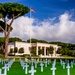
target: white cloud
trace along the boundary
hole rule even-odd
[[[11,36],[19,37],[20,38],[24,40],[26,40],[30,38],[30,34],[31,34],[31,38],[35,38],[49,41],[57,41],[68,42],[75,43],[75,39],[74,41],[75,37],[75,22],[74,21],[70,21],[70,20],[72,16],[67,13],[65,13],[59,16],[59,22],[54,24],[52,24],[53,20],[55,20],[55,18],[51,19],[50,18],[43,20],[45,21],[40,21],[34,18],[31,18],[31,19],[28,17],[22,17],[24,16],[17,18],[19,19],[14,20],[13,25],[13,31],[11,32]]]

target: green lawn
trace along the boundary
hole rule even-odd
[[[9,71],[8,70],[7,75],[25,75],[24,70],[22,68],[18,59],[13,63],[13,64]],[[41,72],[40,69],[40,67],[38,63],[38,68],[36,69],[37,73],[36,71],[35,75],[52,75],[52,71],[50,69],[52,65],[52,63],[49,64],[51,65],[48,65],[47,69],[45,66],[44,68],[44,72]],[[57,62],[56,65],[56,71],[55,75],[67,75],[67,69],[63,69],[59,62]],[[70,69],[71,73],[70,75],[75,75],[75,66],[74,64],[74,68],[72,68]],[[1,63],[0,65],[0,69],[3,65],[1,67]],[[29,74],[25,74],[28,75],[32,75],[28,73]],[[30,70],[30,66],[28,69]]]

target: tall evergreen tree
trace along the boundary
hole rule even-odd
[[[8,54],[8,42],[9,42],[10,32],[11,31],[12,23],[13,23],[14,19],[17,19],[18,17],[25,15],[27,13],[31,10],[26,6],[17,3],[4,3],[4,4],[0,3],[0,19],[3,19],[1,20],[2,23],[0,23],[0,30],[2,30],[4,34],[4,39],[5,39],[5,46],[4,46],[4,50],[5,50],[5,59],[7,57],[7,54]],[[8,26],[7,21],[9,21],[10,20],[9,26]],[[3,27],[4,25],[5,27]],[[3,23],[3,24],[2,23]]]

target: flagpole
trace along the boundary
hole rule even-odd
[[[31,17],[31,12],[35,12],[35,10],[30,7],[30,20],[32,16]],[[30,32],[30,45],[31,43],[31,30]],[[30,31],[32,28],[32,26],[30,24],[31,28]]]
[[[30,45],[31,43],[31,28],[30,30]],[[30,20],[31,18],[31,7],[30,9]],[[30,24],[30,26],[31,26],[31,25]]]
[[[31,45],[31,27],[30,29],[30,47]],[[29,16],[31,20],[31,7],[30,9],[30,15]],[[31,54],[30,52],[30,56],[31,58]],[[30,24],[30,26],[31,26],[31,25]]]
[[[31,17],[31,12],[35,12],[35,10],[30,7],[30,20],[32,16]],[[31,26],[30,33],[30,46],[31,44],[31,32],[32,26],[30,25]],[[31,56],[31,55],[30,54],[30,56]]]
[[[31,17],[31,7],[30,9],[30,19]]]

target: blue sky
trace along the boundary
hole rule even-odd
[[[73,20],[75,20],[74,18],[75,16],[74,14],[75,12],[75,0],[0,0],[1,3],[8,2],[16,2],[20,3],[29,7],[31,7],[36,10],[36,13],[32,13],[32,17],[37,18],[40,20],[46,19],[50,17],[52,18],[53,17],[57,17],[57,19],[59,15],[64,13],[66,10],[66,12],[70,12],[70,13],[74,12],[73,14]],[[28,13],[27,15],[29,16]]]
[[[12,31],[10,36],[15,37],[19,37],[24,40],[26,40],[30,38],[31,35],[31,38],[34,38],[42,40],[51,41],[59,41],[64,42],[75,43],[75,0],[0,0],[0,3],[11,2],[15,2],[28,6],[30,9],[30,7],[34,9],[37,12],[33,13],[32,11],[31,16],[32,16],[30,19],[29,14],[30,13],[26,14],[26,16],[19,17],[18,19],[14,20],[13,27],[13,31]],[[1,34],[0,34],[1,37],[3,35]]]

